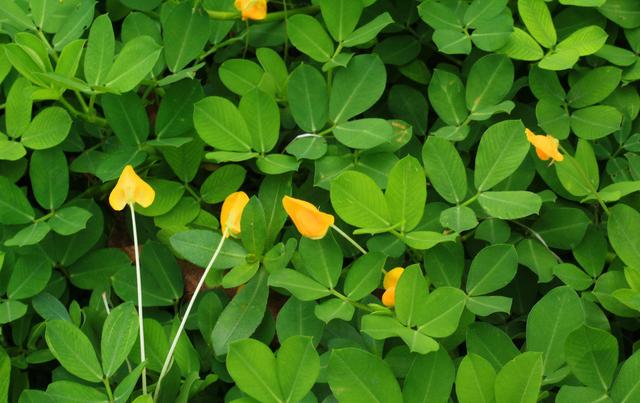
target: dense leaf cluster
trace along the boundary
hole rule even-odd
[[[243,21],[232,0],[172,1],[152,0],[0,0],[0,402],[150,402],[151,396],[140,396],[143,372],[153,394],[170,344],[202,272],[222,236],[219,222],[220,202],[240,189],[252,196],[242,215],[240,237],[226,240],[192,312],[156,401],[298,402],[581,402],[640,403],[640,353],[636,353],[640,307],[640,0],[269,0],[267,18]],[[137,300],[130,216],[109,209],[108,196],[124,166],[131,164],[156,192],[152,205],[136,208],[141,251],[146,362],[140,362]],[[286,194],[302,199],[335,216],[335,227],[319,240],[302,237],[288,219],[281,201]],[[552,159],[525,135],[525,128],[559,139],[558,155]],[[397,266],[405,269],[393,287],[393,303],[381,304],[383,274]]]

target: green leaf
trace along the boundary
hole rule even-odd
[[[334,52],[334,46],[333,42],[320,23],[310,15],[298,14],[287,19],[288,27],[288,35],[290,40],[294,47],[314,60],[320,62],[327,62],[332,56]]]
[[[439,349],[439,344],[432,338],[424,334],[410,328],[404,326],[396,319],[388,316],[378,315],[374,313],[362,317],[361,331],[373,338],[377,340],[381,340],[394,337],[398,337],[402,338],[409,348],[410,352],[415,352],[419,354],[426,354]]]
[[[474,257],[469,270],[466,287],[467,293],[472,296],[484,295],[500,289],[504,287],[511,282],[517,272],[518,260],[518,255],[513,245],[507,244],[498,244],[485,247]]]
[[[96,18],[92,25],[89,33],[84,61],[84,72],[85,80],[91,85],[100,85],[104,84],[108,73],[112,65],[115,51],[115,40],[114,33],[111,21],[108,15],[104,14]]]
[[[570,263],[562,263],[553,267],[553,274],[557,277],[565,284],[578,291],[581,291],[586,289],[593,285],[593,279],[578,267]]]
[[[385,228],[392,225],[388,204],[382,192],[371,178],[364,174],[353,171],[348,171],[343,173],[332,181],[330,194],[332,206],[338,215],[347,223],[354,226],[364,228]]]
[[[388,365],[380,358],[360,349],[354,348],[333,349],[329,358],[328,375],[328,381],[332,392],[339,401],[363,401],[385,403],[399,403],[403,400],[399,385]]]
[[[446,235],[438,232],[430,231],[415,231],[405,234],[402,238],[403,242],[412,248],[420,250],[426,250],[444,242],[451,242],[456,240],[458,234],[450,234]]]
[[[483,57],[474,63],[470,70],[466,87],[466,106],[472,113],[485,107],[497,104],[505,97],[512,87],[514,72],[513,64],[508,57],[496,54],[492,54]]]
[[[391,217],[392,223],[400,223],[399,230],[402,232],[409,231],[415,228],[422,218],[427,197],[426,182],[424,171],[418,160],[411,156],[407,156],[396,163],[389,173],[387,187],[385,196]]]
[[[407,267],[398,281],[395,292],[395,309],[396,315],[402,324],[412,327],[416,325],[424,323],[428,314],[427,307],[428,285],[423,275],[419,264],[414,264]]]
[[[111,248],[106,248],[93,251],[85,255],[78,261],[69,267],[69,278],[72,284],[81,289],[100,289],[109,283],[111,277],[121,270],[126,269],[133,270],[131,266],[132,262],[128,255],[119,249]]]
[[[503,219],[516,219],[525,217],[534,214],[538,214],[542,204],[540,196],[534,193],[526,191],[500,191],[498,192],[484,192],[479,196],[478,201],[487,214],[493,217]]]
[[[638,13],[640,10],[640,4],[632,0],[607,0],[607,2],[597,9],[599,12],[612,21],[624,28],[631,29],[636,28],[640,26],[640,17],[638,17]]]
[[[474,179],[475,185],[478,191],[488,190],[496,185],[514,173],[526,156],[529,150],[530,146],[524,134],[524,127],[521,121],[509,120],[492,125],[486,130],[481,139],[477,150],[475,166]]]
[[[283,342],[291,337],[298,336],[305,336],[312,337],[315,346],[318,344],[323,333],[324,327],[324,323],[317,318],[314,313],[315,302],[303,302],[294,297],[292,297],[284,304],[277,317],[276,324],[277,335],[280,342]]]
[[[533,306],[527,319],[526,337],[528,350],[541,352],[544,360],[544,373],[551,374],[565,363],[565,343],[568,335],[583,324],[585,320],[584,311],[580,300],[575,291],[567,287],[556,287],[549,292]]]
[[[613,379],[618,363],[618,346],[617,339],[607,331],[586,326],[582,326],[569,334],[566,340],[565,349],[566,360],[573,373],[583,384],[603,391],[607,391]]]
[[[432,37],[433,41],[437,46],[439,51],[445,54],[468,54],[471,52],[472,44],[470,36],[467,33],[456,30],[440,29],[435,31]]]
[[[464,253],[461,243],[453,242],[446,242],[438,245],[424,252],[424,260],[425,270],[436,287],[451,286],[456,287],[460,287],[462,275],[464,268]]]
[[[384,12],[349,34],[343,42],[343,46],[349,47],[361,45],[370,41],[376,37],[380,31],[393,22],[393,19],[388,12]]]
[[[102,330],[101,345],[101,354],[104,372],[107,377],[112,376],[124,362],[136,341],[138,336],[138,316],[133,303],[124,303],[113,309],[109,314],[105,322]]]
[[[562,207],[558,207],[545,210],[538,221],[533,225],[533,229],[542,237],[549,246],[560,249],[573,249],[582,239],[591,221],[587,215],[581,210],[576,208]]]
[[[588,141],[580,139],[577,146],[575,157],[569,155],[565,155],[565,160],[556,165],[556,170],[559,181],[568,192],[575,196],[583,196],[595,194],[599,185],[599,170],[595,154],[593,149]]]
[[[557,45],[557,50],[570,49],[577,52],[581,56],[592,55],[602,48],[608,38],[608,34],[600,27],[595,25],[585,27],[581,28],[575,31]]]
[[[103,377],[103,372],[92,345],[87,336],[77,327],[68,321],[64,320],[55,320],[47,322],[46,326],[45,339],[50,351],[53,355],[67,371],[81,379],[91,382],[101,382]]]
[[[328,323],[335,319],[339,319],[345,321],[350,321],[353,317],[355,313],[355,307],[349,302],[336,298],[332,298],[324,301],[315,307],[315,315],[321,320],[326,323]]]
[[[386,256],[378,252],[369,252],[355,260],[348,270],[345,278],[344,287],[344,292],[348,298],[358,301],[368,295],[379,286],[382,270],[386,261]]]
[[[247,251],[261,258],[266,246],[266,230],[265,213],[262,204],[258,198],[254,196],[245,207],[242,213],[241,222],[242,235],[241,239],[244,246]]]
[[[611,396],[614,401],[617,402],[631,403],[640,397],[640,380],[637,376],[638,371],[640,371],[640,353],[636,352],[627,359],[622,365],[614,383],[611,389]]]
[[[165,94],[160,103],[155,123],[155,132],[158,139],[176,137],[184,134],[193,130],[194,124],[193,116],[194,104],[204,97],[203,88],[197,80],[182,80],[177,83],[164,87]]]
[[[82,39],[73,41],[65,46],[60,55],[55,69],[55,73],[67,78],[74,78],[77,72],[86,40]]]
[[[458,233],[475,228],[478,224],[476,213],[468,207],[464,206],[455,206],[442,211],[440,215],[440,223],[442,227],[451,229]]]
[[[495,401],[494,385],[496,376],[496,372],[491,364],[486,360],[480,356],[472,353],[467,354],[460,363],[456,376],[455,385],[456,394],[460,403],[490,403]]]
[[[429,101],[440,118],[449,125],[461,125],[468,115],[464,95],[464,87],[459,77],[455,74],[445,70],[435,69],[428,87],[428,91]]]
[[[333,122],[337,124],[341,123],[367,110],[374,105],[383,94],[386,83],[386,70],[380,58],[374,54],[362,54],[352,58],[347,67],[338,71],[335,75],[332,87],[329,106],[329,115]]]
[[[336,41],[340,42],[346,39],[354,30],[359,20],[363,9],[363,5],[361,1],[341,0],[320,0],[320,7],[324,22],[331,35]]]
[[[579,59],[579,55],[578,51],[570,48],[565,48],[563,49],[558,49],[546,54],[539,63],[539,67],[543,69],[554,70],[564,70],[572,68]]]
[[[429,402],[447,402],[450,396],[455,378],[455,367],[448,353],[443,347],[436,351],[423,355],[417,357],[413,363],[406,377],[403,392],[404,402],[408,403]]]
[[[170,243],[172,247],[179,255],[195,265],[205,268],[212,257],[213,253],[221,238],[221,234],[212,231],[204,230],[189,230],[177,233],[170,238]],[[245,262],[247,254],[243,247],[231,239],[227,239],[224,244],[218,257],[212,266],[215,269],[225,269],[233,267]]]
[[[0,346],[0,401],[6,402],[8,401],[10,381],[11,367],[11,360],[9,356],[4,349]]]
[[[429,336],[438,338],[447,337],[453,334],[457,330],[459,322],[465,306],[466,296],[460,289],[452,287],[439,287],[429,294],[424,303],[423,307],[425,314],[422,321],[418,323],[418,331]]]
[[[567,96],[567,100],[570,106],[574,108],[581,108],[599,103],[608,97],[618,86],[620,82],[622,73],[620,69],[613,67],[601,67],[592,70],[583,75],[580,79],[573,84]]]
[[[79,5],[74,10],[64,21],[59,28],[53,38],[52,43],[55,50],[59,51],[67,44],[81,36],[86,28],[90,25],[94,15],[96,2],[92,0],[81,0]]]
[[[9,300],[4,301],[0,302],[0,324],[4,324],[12,322],[22,317],[26,314],[29,306],[19,301]]]
[[[142,296],[143,306],[171,306],[183,295],[183,280],[181,270],[172,254],[164,245],[156,241],[152,241],[145,244],[140,255],[142,288]],[[130,267],[123,267],[112,279],[114,289],[117,295],[124,301],[137,301],[136,275],[134,270]]]
[[[481,356],[486,360],[491,363],[496,371],[500,370],[504,365],[518,355],[519,351],[514,344],[510,336],[499,328],[485,322],[475,322],[468,327],[466,340],[468,352]]]
[[[537,402],[542,380],[543,359],[541,353],[530,352],[526,352],[509,361],[497,374],[495,382],[495,391],[496,403],[511,403],[515,402],[526,403],[533,403]]]
[[[46,235],[50,232],[51,228],[47,222],[34,222],[34,223],[24,228],[17,232],[14,236],[4,242],[5,246],[21,246],[33,245],[38,243],[44,239]]]
[[[41,150],[54,147],[64,141],[67,137],[71,128],[71,119],[67,111],[57,106],[52,106],[44,109],[39,112],[31,122],[24,132],[21,140],[24,146],[36,150]]]
[[[520,17],[531,34],[541,45],[547,48],[552,48],[556,43],[557,39],[556,32],[551,15],[544,0],[518,0],[517,4]]]
[[[16,161],[20,159],[26,155],[26,150],[22,144],[18,142],[7,140],[0,138],[0,160],[12,161]]]
[[[88,403],[103,403],[109,400],[105,394],[94,388],[81,384],[70,381],[63,380],[51,383],[47,388],[46,396],[50,398],[52,402],[71,403],[76,402],[79,396],[82,396],[82,401]]]
[[[149,134],[149,119],[142,100],[138,95],[132,92],[121,95],[105,94],[102,98],[102,105],[105,116],[116,135],[123,144],[138,146],[146,140]]]
[[[501,296],[477,296],[473,297],[468,297],[466,304],[466,308],[472,313],[478,316],[488,316],[498,312],[509,314],[511,312],[512,298]]]
[[[319,240],[312,240],[303,236],[299,242],[299,249],[300,257],[303,259],[305,271],[319,283],[328,288],[332,288],[336,285],[342,269],[343,255],[339,245],[330,233]]]
[[[424,168],[431,183],[440,196],[449,202],[457,204],[463,200],[467,191],[467,179],[464,165],[455,147],[450,141],[432,136],[428,136],[422,150],[422,156]]]
[[[297,171],[300,164],[294,157],[284,154],[269,154],[263,157],[259,157],[256,161],[257,166],[260,171],[269,175],[277,175]]]
[[[259,341],[251,339],[238,340],[230,344],[226,363],[229,373],[240,389],[249,395],[263,402],[282,402],[284,398],[278,379],[276,358],[268,347]]]
[[[575,386],[563,385],[558,392],[556,396],[556,403],[569,403],[579,401],[579,402],[592,403],[600,402],[611,403],[613,402],[608,396],[606,392],[601,391],[592,388],[580,386]]]
[[[612,106],[604,105],[597,105],[584,108],[573,112],[571,116],[571,127],[574,133],[582,139],[591,140],[599,139],[608,135],[614,132],[620,128],[622,121],[622,114],[619,110]]]
[[[33,29],[34,25],[31,19],[19,5],[11,0],[0,0],[0,15],[3,20],[9,21],[9,24],[17,28],[22,29]]]
[[[640,268],[640,243],[638,237],[638,232],[633,228],[638,228],[637,225],[640,225],[640,213],[628,205],[620,203],[611,208],[607,228],[608,235],[611,245],[616,253],[625,264],[637,269]]]
[[[12,183],[4,176],[0,176],[0,223],[5,224],[25,224],[30,222],[34,218],[35,214],[33,209],[22,191],[16,185]]]
[[[218,73],[223,84],[233,92],[239,95],[244,95],[251,91],[260,88],[264,88],[266,84],[265,78],[268,77],[260,66],[255,62],[243,59],[231,59],[224,62],[219,68]]]
[[[230,344],[234,341],[249,337],[256,329],[262,321],[265,311],[269,288],[267,285],[267,276],[264,271],[260,271],[257,275],[240,290],[229,304],[225,308],[218,320],[212,332],[211,337],[212,345],[216,355],[223,355],[228,353]]]
[[[394,140],[394,135],[392,126],[390,122],[384,119],[374,118],[366,118],[342,123],[338,125],[333,129],[333,133],[336,139],[343,144],[351,148],[360,149],[368,149],[373,148],[382,144],[391,144]]]
[[[272,150],[279,138],[280,124],[280,113],[275,100],[273,97],[258,89],[246,93],[242,98],[239,105],[239,110],[243,117],[249,131],[252,137],[252,148],[257,151],[264,153]]]
[[[246,176],[246,170],[242,166],[234,164],[224,164],[212,173],[207,178],[202,184],[200,188],[200,193],[203,201],[210,204],[216,204],[222,202],[230,194],[238,190],[244,181]]]
[[[480,22],[484,20],[490,19],[496,16],[502,12],[506,6],[508,2],[507,0],[500,0],[496,1],[488,0],[474,0],[466,10],[463,19],[464,23],[469,26],[473,26],[476,21]]]
[[[44,290],[52,274],[52,264],[46,258],[41,255],[35,254],[20,256],[16,261],[7,285],[7,296],[12,299],[24,299],[32,297]]]
[[[34,195],[39,204],[45,209],[52,210],[59,208],[65,200],[69,191],[69,170],[66,157],[62,151],[58,149],[50,149],[41,151],[34,151],[31,157],[31,162],[29,166],[29,174]]]
[[[140,205],[136,205],[135,212],[144,216],[154,217],[165,214],[172,210],[180,200],[185,190],[183,185],[178,182],[161,179],[152,178],[147,180],[148,184],[156,191],[154,202],[148,207],[141,207]]]
[[[302,64],[290,74],[287,86],[287,92],[290,110],[296,123],[305,131],[316,132],[323,128],[328,119],[328,107],[329,99],[327,87],[324,77],[319,71],[310,65]]]
[[[537,42],[525,31],[515,26],[514,30],[511,34],[508,41],[505,46],[498,50],[501,53],[506,55],[510,58],[516,60],[535,61],[539,60],[544,56],[544,52]]]
[[[175,73],[183,68],[190,62],[199,56],[208,40],[209,24],[209,18],[205,15],[200,13],[198,9],[187,3],[182,3],[174,7],[166,19],[162,19],[162,25],[165,60],[170,71]]]
[[[194,106],[194,112],[193,117],[195,128],[202,139],[208,144],[217,149],[228,151],[250,151],[252,140],[248,127],[241,113],[232,102],[225,98],[219,97],[207,97],[197,102]]]
[[[162,50],[153,38],[146,36],[139,36],[127,42],[117,56],[107,75],[104,85],[109,88],[121,93],[127,92],[133,89],[150,73],[159,57]]]
[[[316,381],[320,372],[320,359],[312,343],[311,337],[299,336],[294,336],[284,340],[276,356],[277,373],[284,400],[285,401],[300,401],[309,392]]]

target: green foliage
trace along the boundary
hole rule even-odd
[[[64,0],[0,0],[0,402],[363,402],[558,403],[640,401],[640,357],[636,340],[640,297],[640,2],[633,0],[269,0],[265,20],[243,19],[233,0]],[[153,204],[134,207],[135,231],[128,206],[122,213],[109,207],[110,194],[127,164],[155,190]],[[223,239],[222,205],[230,194],[245,191],[249,201],[236,218],[241,231]],[[284,195],[309,202],[298,210],[284,209]],[[397,266],[405,269],[398,279],[384,277]],[[140,263],[141,307],[138,303],[137,257]],[[144,331],[145,361],[139,345]]]

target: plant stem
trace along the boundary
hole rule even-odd
[[[467,206],[471,204],[477,200],[481,193],[479,192],[477,193],[459,206],[463,207]]]
[[[352,300],[348,298],[348,297],[333,289],[330,290],[330,291],[332,295],[333,295],[341,300],[349,303],[355,307],[368,312],[374,312],[374,310],[363,304]]]
[[[157,399],[161,385],[162,380],[169,368],[176,346],[183,331],[192,308],[211,268],[220,253],[225,240],[230,232],[228,226],[223,233],[220,241],[202,275],[190,300],[176,334],[173,340],[159,376],[154,393],[154,401]]]
[[[132,225],[133,229],[134,245],[137,291],[137,296],[139,319],[140,356],[142,362],[146,361],[143,317],[142,294],[141,275],[137,229],[133,202],[129,204],[131,213]],[[146,367],[143,367],[142,374],[142,390],[144,395],[147,395]]]
[[[349,242],[357,249],[363,254],[367,254],[367,250],[366,250],[362,247],[353,239],[343,231],[333,224],[331,224],[331,227]]]
[[[109,378],[108,377],[104,377],[106,378],[103,378],[103,383],[105,387],[106,391],[107,394],[110,402],[114,402],[115,400],[113,396],[113,393],[109,382]]]
[[[222,48],[238,42],[242,41],[247,34],[246,33],[246,32],[236,37],[230,38],[217,44],[213,46],[205,52],[198,57],[198,61],[200,61],[204,59],[213,53]]]

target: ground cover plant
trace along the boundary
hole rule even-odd
[[[463,403],[640,402],[640,353],[636,353],[640,313],[640,1],[634,0],[280,0],[106,0],[0,0],[0,402],[458,402]]]

